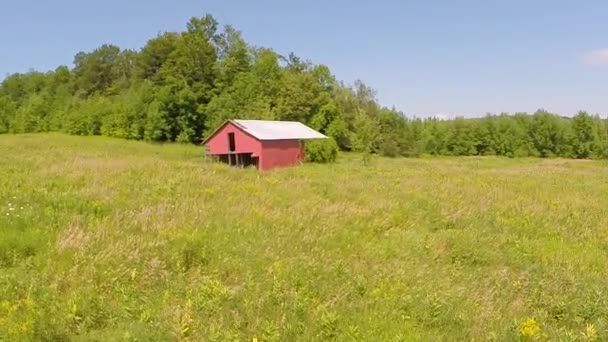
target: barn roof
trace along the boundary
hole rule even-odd
[[[245,131],[260,140],[291,140],[322,139],[326,138],[326,136],[299,122],[287,121],[275,121],[253,120],[232,120],[232,122],[241,127]]]
[[[299,122],[285,121],[246,120],[228,120],[208,136],[203,142],[204,145],[208,141],[228,123],[232,123],[248,134],[259,140],[297,140],[320,139],[328,138],[326,136]]]

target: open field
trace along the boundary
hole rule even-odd
[[[204,163],[200,146],[156,145],[107,138],[46,135],[0,135],[0,340],[254,340],[423,340],[516,340],[520,339],[579,340],[608,340],[608,166],[606,162],[547,159],[464,158],[406,159],[377,159],[367,168],[354,156],[344,156],[334,165],[312,165],[263,173]]]

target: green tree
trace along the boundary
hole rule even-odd
[[[539,110],[534,114],[529,126],[530,137],[535,149],[538,151],[541,157],[549,157],[563,155],[567,153],[564,142],[566,139],[565,133],[560,122],[560,118],[543,110]]]
[[[311,127],[321,132],[334,139],[340,147],[345,147],[350,145],[349,140],[350,133],[346,123],[340,114],[340,112],[336,104],[332,102],[330,102],[321,107],[319,111],[315,113],[310,122]]]
[[[103,95],[117,80],[120,74],[117,70],[117,63],[121,55],[121,49],[114,45],[105,44],[90,53],[79,52],[74,59],[74,80],[79,94],[86,96],[90,96],[94,94]]]
[[[113,103],[106,97],[100,95],[96,95],[85,99],[78,98],[73,101],[66,119],[64,130],[68,133],[76,135],[100,135],[102,132],[102,123],[104,122],[104,118],[112,114],[113,108]]]
[[[354,130],[351,137],[354,150],[363,154],[363,161],[365,165],[369,164],[371,155],[374,151],[374,146],[380,134],[380,130],[379,123],[361,111],[357,116],[354,123]]]
[[[146,79],[158,82],[160,81],[159,74],[162,67],[176,48],[178,42],[181,38],[180,34],[173,32],[166,32],[148,41],[142,50],[137,55],[135,59],[134,74],[139,79]]]
[[[309,122],[314,114],[319,110],[319,105],[316,100],[321,90],[311,74],[292,70],[288,70],[282,74],[278,88],[276,99],[276,106],[274,110],[276,117],[281,120]]]
[[[11,129],[10,125],[14,118],[16,110],[16,105],[10,97],[6,96],[0,96],[0,134],[9,132]]]
[[[604,159],[608,159],[608,119],[601,119],[597,116],[596,120],[598,140],[598,157]]]
[[[195,31],[183,34],[181,39],[177,41],[175,49],[169,56],[161,68],[161,73],[165,84],[174,85],[183,85],[188,87],[204,100],[208,100],[211,96],[212,89],[216,74],[215,69],[215,65],[217,58],[217,54],[215,49],[204,32]]]
[[[252,59],[250,48],[241,36],[241,32],[235,30],[232,26],[226,25],[223,32],[219,35],[218,50],[218,69],[216,83],[216,87],[221,91],[232,85],[236,79],[238,75],[249,71],[251,67]]]
[[[206,133],[209,133],[227,119],[274,119],[276,114],[273,110],[277,103],[279,83],[282,71],[278,63],[278,55],[270,50],[262,49],[254,53],[254,61],[249,71],[237,74],[232,84],[219,94],[213,98],[205,108],[208,119]]]
[[[473,127],[471,122],[461,117],[459,117],[450,122],[450,129],[448,133],[447,150],[449,154],[459,156],[468,156],[477,154],[477,150],[476,147],[478,144],[473,133]]]
[[[134,77],[137,58],[137,52],[130,50],[123,50],[117,57],[112,67],[112,79],[113,81],[107,92],[112,95],[119,95],[128,90]]]
[[[144,124],[144,139],[148,141],[161,141],[168,140],[171,134],[171,128],[168,122],[167,114],[162,105],[159,101],[155,100],[147,107],[145,126]]]
[[[590,158],[599,154],[599,141],[598,132],[594,120],[587,112],[581,111],[574,116],[572,120],[572,138],[571,143],[573,155],[576,158]]]
[[[391,110],[384,108],[377,113],[378,117],[378,138],[376,142],[377,150],[382,156],[395,157],[402,153],[402,142],[400,134],[404,130],[405,122],[403,115],[395,110]]]
[[[423,151],[432,155],[441,155],[448,154],[447,148],[448,128],[447,123],[436,118],[431,118],[422,122],[419,118],[407,123],[404,135],[404,152],[408,155],[416,156]],[[420,148],[416,148],[418,144],[422,144]]]
[[[533,149],[530,145],[528,137],[528,128],[520,124],[516,118],[506,114],[502,114],[496,118],[496,135],[494,148],[497,155],[512,157],[520,157],[534,155]]]
[[[11,132],[16,133],[24,133],[45,131],[45,127],[47,127],[45,120],[48,113],[48,109],[47,104],[43,96],[39,94],[32,94],[27,98],[17,110],[14,116],[13,121],[10,125],[11,127]]]
[[[497,125],[497,118],[493,115],[487,115],[482,119],[476,120],[474,124],[474,140],[476,144],[475,148],[478,155],[494,155],[498,154],[503,155],[498,147],[500,144]]]

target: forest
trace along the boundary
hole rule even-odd
[[[284,56],[268,48],[254,46],[246,42],[239,31],[229,25],[222,26],[212,15],[191,18],[183,32],[165,32],[151,39],[138,52],[106,43],[91,52],[80,52],[74,57],[73,66],[60,66],[49,72],[32,71],[7,75],[0,85],[0,133],[62,132],[75,135],[96,135],[157,142],[200,143],[206,135],[225,120],[234,118],[301,121],[332,138],[331,144],[346,152],[352,150],[389,156],[452,155],[456,156],[493,155],[513,157],[529,156],[608,159],[608,120],[582,111],[571,117],[557,115],[541,109],[534,113],[490,114],[482,118],[457,118],[446,120],[434,118],[412,118],[394,108],[386,108],[379,103],[374,90],[358,80],[349,86],[336,79],[327,66],[310,62],[292,53]]]

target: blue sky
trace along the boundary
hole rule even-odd
[[[249,43],[273,48],[280,53],[294,52],[303,58],[329,66],[338,78],[349,83],[359,78],[378,91],[378,98],[383,105],[396,107],[411,116],[452,115],[478,116],[490,112],[534,111],[540,107],[570,116],[580,109],[608,116],[608,1],[515,0],[511,1],[473,0],[447,1],[329,1],[311,0],[299,2],[262,0],[197,0],[107,0],[94,2],[69,0],[42,1],[24,0],[2,0],[0,7],[0,78],[11,72],[24,72],[30,69],[49,70],[61,64],[70,64],[78,51],[89,51],[104,43],[113,43],[125,48],[139,48],[159,32],[182,30],[190,17],[211,13],[222,23],[228,23],[241,30]]]

